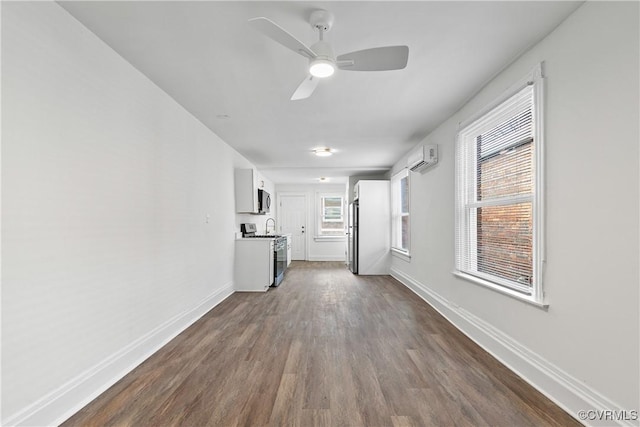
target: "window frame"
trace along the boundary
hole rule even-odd
[[[314,237],[315,240],[330,241],[342,241],[346,239],[345,232],[340,235],[333,234],[323,234],[322,224],[324,221],[325,216],[324,207],[324,199],[329,198],[340,198],[341,202],[340,208],[342,221],[327,221],[330,222],[342,222],[344,226],[342,230],[346,230],[347,221],[346,198],[344,194],[335,192],[316,192],[316,208],[315,212],[316,220],[316,230]]]
[[[549,306],[545,299],[543,289],[543,270],[545,262],[544,237],[544,118],[544,77],[542,71],[542,63],[540,63],[526,76],[515,84],[494,101],[460,125],[456,138],[455,174],[456,178],[455,188],[455,229],[456,233],[455,248],[455,267],[453,274],[459,277],[545,309]],[[532,276],[533,282],[530,287],[518,286],[514,283],[490,274],[464,269],[461,251],[466,251],[470,254],[477,253],[477,232],[472,231],[476,228],[465,212],[474,203],[467,201],[469,188],[466,174],[477,171],[476,164],[470,166],[465,163],[460,153],[465,143],[469,143],[470,132],[481,121],[492,115],[499,116],[495,110],[506,103],[527,86],[532,86],[533,148],[533,190],[531,196],[511,196],[504,200],[494,200],[486,204],[496,206],[508,199],[512,206],[519,202],[531,202],[532,206],[531,210],[533,218],[532,243]]]
[[[391,191],[391,248],[392,252],[410,259],[411,247],[411,185],[411,180],[408,168],[404,168],[392,176],[390,181]],[[398,239],[398,233],[402,233],[402,217],[409,217],[408,222],[407,245],[406,249],[401,247],[396,246]],[[407,212],[402,212],[402,200],[400,187],[400,183],[405,177],[407,180]]]

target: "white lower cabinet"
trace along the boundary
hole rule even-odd
[[[236,239],[235,250],[235,281],[234,286],[236,291],[266,292],[274,281],[274,239],[246,238]]]

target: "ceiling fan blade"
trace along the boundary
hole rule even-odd
[[[292,96],[290,100],[298,100],[305,99],[311,96],[318,84],[320,80],[319,78],[308,75],[298,87]]]
[[[406,46],[389,46],[385,47],[379,47],[356,51],[341,55],[337,57],[337,67],[344,70],[361,71],[380,71],[402,69],[407,65],[409,48]]]
[[[261,17],[249,19],[249,24],[256,30],[275,41],[299,54],[308,58],[315,58],[317,55],[308,47],[288,32],[267,18]]]

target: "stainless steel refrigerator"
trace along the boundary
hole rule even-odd
[[[348,251],[349,255],[349,268],[354,274],[358,274],[358,225],[359,205],[357,200],[349,205],[349,214],[348,237],[349,247]]]
[[[368,180],[357,182],[354,187],[355,199],[349,206],[348,248],[349,256],[349,268],[354,274],[365,275],[380,275],[389,274],[390,260],[390,237],[391,225],[390,202],[390,190],[389,181],[383,180]]]

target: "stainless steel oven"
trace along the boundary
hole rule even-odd
[[[285,236],[277,235],[264,235],[256,234],[257,228],[255,223],[246,223],[241,225],[241,231],[244,238],[253,238],[274,239],[274,252],[273,256],[274,274],[274,278],[272,286],[278,286],[282,281],[284,277],[284,273],[287,267],[287,239]]]
[[[284,272],[287,266],[287,241],[286,237],[280,236],[275,239],[274,244],[274,281],[273,286],[278,286],[282,281],[284,277]]]

